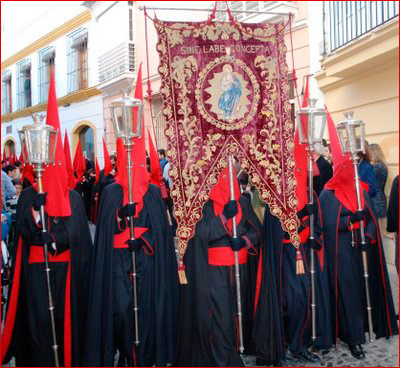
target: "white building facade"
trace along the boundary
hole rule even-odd
[[[64,140],[65,130],[69,137],[73,157],[79,139],[87,159],[92,159],[97,156],[101,167],[103,162],[102,138],[104,133],[103,107],[101,94],[97,87],[99,83],[97,63],[99,42],[95,24],[89,11],[82,7],[63,2],[57,8],[51,6],[45,9],[41,16],[42,22],[54,25],[53,29],[44,30],[40,23],[34,21],[13,34],[7,33],[7,22],[2,30],[2,42],[6,42],[7,47],[2,48],[1,77],[2,86],[1,125],[1,143],[7,154],[20,154],[20,145],[17,130],[32,123],[32,114],[46,114],[50,72],[54,70],[61,128],[61,135]],[[16,47],[12,47],[14,39]],[[69,14],[70,18],[64,16]]]

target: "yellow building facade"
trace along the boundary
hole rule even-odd
[[[322,60],[322,70],[315,76],[318,82],[319,87],[324,94],[326,105],[336,123],[344,119],[343,112],[348,111],[354,111],[355,118],[366,122],[366,138],[370,144],[375,143],[380,145],[385,155],[389,170],[389,175],[386,187],[386,193],[389,194],[393,178],[399,174],[399,22],[397,18],[389,22],[342,47]]]

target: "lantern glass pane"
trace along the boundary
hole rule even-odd
[[[47,163],[48,162],[54,163],[57,143],[58,134],[58,130],[56,131],[50,132],[49,139],[49,144],[48,159]]]
[[[340,126],[342,127],[338,127],[337,131],[339,136],[341,147],[343,153],[347,153],[350,152],[350,144],[348,135],[348,131],[345,126]]]
[[[124,122],[123,115],[123,107],[119,106],[114,106],[111,108],[112,112],[112,119],[114,127],[115,136],[118,137],[122,137],[125,132]]]
[[[300,112],[298,114],[298,122],[299,136],[299,140],[301,144],[308,144],[308,125],[309,117],[308,113]]]
[[[314,117],[313,128],[313,132],[312,143],[321,143],[323,138],[324,131],[325,125],[325,116],[322,114],[315,114]]]
[[[362,131],[363,126],[360,124],[353,124],[355,125],[351,125],[351,133],[354,137],[354,141],[353,146],[354,151],[352,152],[360,152],[364,151],[364,136]]]

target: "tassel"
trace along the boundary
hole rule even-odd
[[[301,253],[299,249],[297,249],[296,256],[296,275],[300,275],[305,273],[304,268],[304,264],[303,262]]]
[[[181,257],[179,260],[178,271],[178,275],[180,284],[185,284],[189,283],[187,281],[185,270],[186,268],[183,262],[183,260]]]

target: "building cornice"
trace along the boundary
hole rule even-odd
[[[321,64],[323,68],[327,68],[332,65],[334,65],[340,61],[344,60],[370,47],[381,43],[385,40],[394,36],[398,37],[399,18],[395,19],[395,20],[381,26],[354,40],[347,45],[342,46],[341,48],[335,51],[331,54],[321,60]]]
[[[66,34],[72,31],[83,24],[84,24],[91,20],[91,10],[86,10],[81,13],[55,29],[45,35],[8,58],[1,62],[1,70],[5,69],[26,57],[36,51],[46,46],[53,41]]]
[[[61,106],[81,101],[97,95],[101,95],[101,91],[96,87],[92,87],[86,89],[80,90],[76,92],[71,93],[62,97],[57,100],[58,105]],[[46,111],[47,107],[47,103],[42,103],[34,106],[25,108],[12,113],[6,114],[1,116],[1,123],[7,123],[13,120],[23,117],[29,116],[33,114],[33,113],[37,113],[42,111]]]

